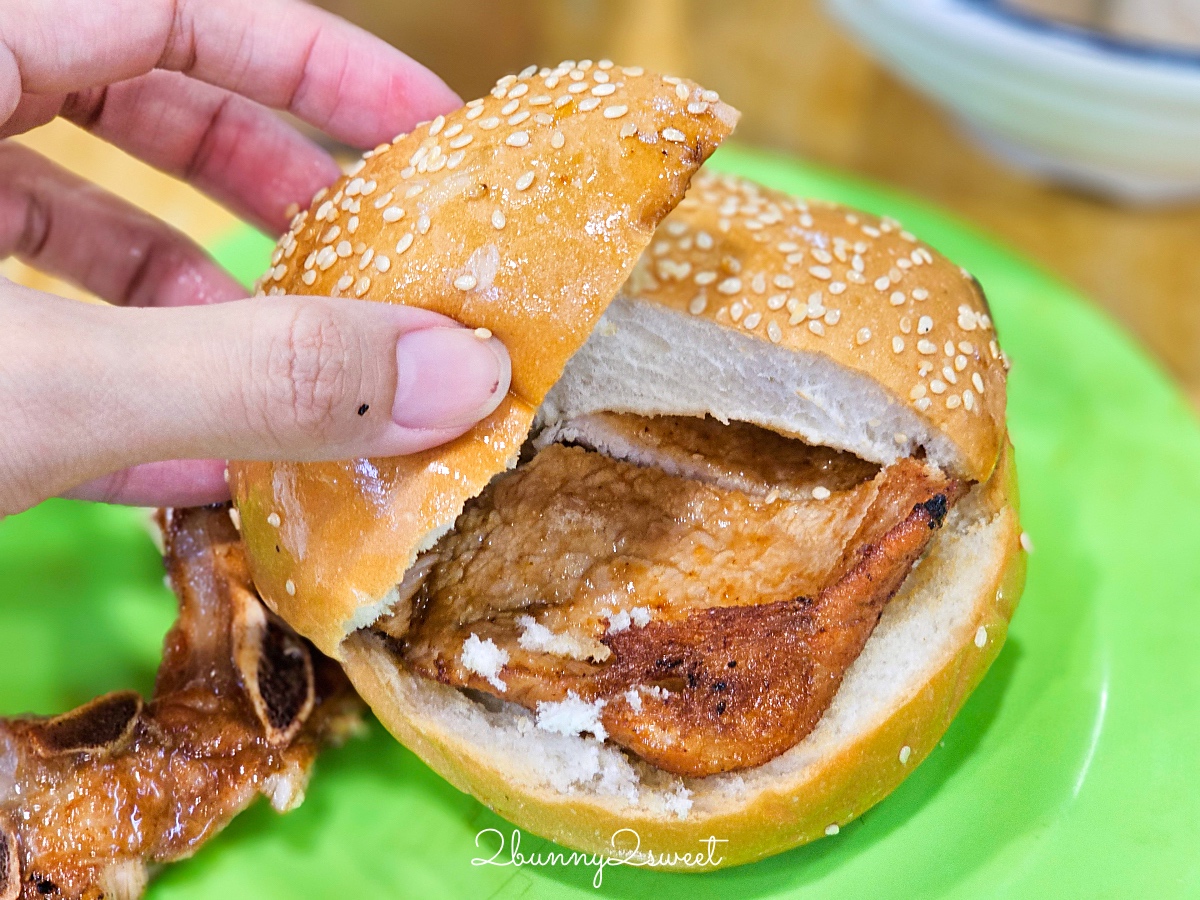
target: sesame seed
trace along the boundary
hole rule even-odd
[[[316,264],[323,272],[331,267],[337,259],[337,255],[332,247],[326,246],[321,249],[316,258]]]
[[[515,126],[520,124],[530,117],[530,113],[527,111],[521,111],[508,118],[507,123],[511,126]]]
[[[889,277],[886,276],[882,276],[875,280],[874,285],[875,288],[880,291],[885,291],[890,287],[891,281]]]
[[[943,366],[942,373],[946,381],[951,384],[957,384],[957,377],[951,366]]]
[[[898,354],[904,351],[905,345],[904,339],[899,336],[894,336],[892,339],[892,346],[894,353]]]
[[[787,300],[787,295],[782,293],[770,296],[767,300],[767,307],[772,310],[777,310],[783,307]]]
[[[554,103],[554,108],[559,109],[569,104],[573,99],[570,94],[564,94],[556,99]]]
[[[969,411],[973,411],[975,408],[975,394],[969,389],[963,391],[962,396],[962,400],[964,408]]]
[[[382,217],[385,222],[391,223],[400,220],[405,215],[405,211],[401,208],[392,206],[387,208],[383,212]]]
[[[599,84],[591,90],[591,95],[598,97],[608,96],[614,93],[616,89],[614,85],[609,83],[602,83],[604,84]]]
[[[899,306],[904,304],[906,300],[905,294],[901,291],[895,291],[890,295],[889,300],[890,304],[894,306]],[[878,286],[878,281],[875,285]],[[888,279],[882,279],[885,281]]]
[[[929,389],[932,393],[940,395],[946,391],[946,385],[941,379],[934,379],[930,382]]]
[[[814,499],[821,500],[827,499],[831,496],[831,492],[827,487],[821,486],[817,486],[812,489],[811,494]]]
[[[374,255],[374,250],[371,248],[367,248],[362,255],[359,264],[359,269],[361,270],[366,268],[371,262]]]
[[[285,583],[285,590],[290,596],[294,596],[296,593],[296,585],[292,579],[288,579]]]
[[[635,123],[631,122],[627,122],[623,124],[619,133],[621,138],[628,138],[637,134],[637,127]]]
[[[678,99],[683,100],[687,100],[690,94],[690,92],[687,86],[681,82],[675,84],[675,92]]]
[[[310,286],[316,282],[316,272],[312,270],[306,270],[301,277],[304,284]]]
[[[510,146],[515,147],[523,147],[527,145],[529,141],[529,136],[527,132],[523,131],[518,131],[509,135],[506,139],[505,143]]]
[[[643,67],[637,66],[631,67],[623,67],[621,72],[625,75],[631,77],[639,77],[643,75],[644,71]]]
[[[527,93],[529,88],[527,84],[522,83],[515,86],[508,92],[507,96],[510,100],[523,96]],[[532,72],[528,74],[533,74]]]
[[[509,116],[516,112],[520,105],[519,100],[513,100],[510,102],[505,104],[501,109],[501,114],[504,116]]]
[[[712,271],[701,271],[696,273],[693,280],[696,284],[701,286],[710,284],[716,281],[717,277],[717,273]]]
[[[707,306],[707,299],[705,294],[701,293],[694,297],[689,304],[689,312],[694,315],[698,315],[704,312]]]
[[[321,236],[321,243],[326,244],[330,244],[340,236],[341,232],[341,226],[333,225]]]
[[[486,341],[491,339],[493,335],[492,331],[485,327],[479,327],[474,330],[474,336],[480,340]]]
[[[906,765],[910,758],[911,754],[911,746],[905,745],[901,747],[899,754],[899,760],[902,765]]]
[[[777,245],[777,249],[782,253],[792,253],[799,250],[799,246],[793,242],[782,242]]]
[[[602,102],[600,98],[594,97],[589,97],[580,101],[579,105],[579,109],[584,112],[589,112],[597,108],[600,104]]]
[[[455,150],[462,148],[470,144],[473,140],[473,134],[469,133],[465,133],[449,141],[448,145],[450,149]]]
[[[946,357],[953,357],[955,352],[954,345],[952,341],[947,341],[943,347],[943,351]]]
[[[826,251],[818,248],[812,250],[812,255],[819,263],[828,264],[833,261],[832,255]]]
[[[557,130],[552,133],[550,141],[551,147],[555,149],[561,149],[565,143],[565,137],[562,132]]]
[[[395,247],[395,251],[399,254],[403,253],[412,245],[414,238],[411,232],[402,236]]]
[[[825,330],[823,323],[820,321],[815,319],[808,322],[808,329],[814,334],[820,336],[824,336]]]
[[[835,823],[832,823],[825,828],[824,832],[826,836],[836,836],[840,831],[839,825]]]
[[[466,114],[466,119],[472,121],[478,118],[483,112],[482,105],[469,108]]]
[[[932,400],[927,397],[916,400],[915,406],[921,411],[925,411],[929,409],[932,404]]]
[[[927,395],[928,391],[926,387],[923,383],[917,383],[910,391],[909,395],[912,400],[918,400]]]
[[[464,291],[469,291],[474,289],[477,284],[477,279],[472,274],[464,274],[457,277],[454,281],[454,286],[458,289]]]
[[[821,265],[810,267],[808,271],[815,277],[826,281],[832,277],[832,272],[828,267]]]
[[[375,257],[374,262],[375,268],[381,273],[387,272],[391,266],[390,259],[384,255],[380,254]]]
[[[862,345],[868,342],[871,338],[872,334],[869,328],[864,327],[859,330],[856,335],[856,341],[858,345]]]
[[[782,330],[776,321],[771,320],[768,324],[767,332],[768,336],[772,343],[779,343],[782,338]]]
[[[499,118],[495,116],[490,116],[484,119],[479,122],[479,128],[486,130],[492,130],[499,126],[500,122]]]
[[[751,279],[751,288],[755,293],[760,294],[765,293],[766,287],[766,281],[764,273],[758,273]]]
[[[732,319],[736,322],[740,320],[744,312],[743,304],[739,301],[735,301],[729,308],[729,312]]]
[[[927,339],[923,339],[918,342],[917,346],[918,352],[924,355],[931,355],[937,353],[937,346]]]
[[[698,115],[707,112],[709,108],[709,104],[704,101],[694,101],[688,103],[686,108],[689,114]]]
[[[465,151],[461,150],[458,150],[448,156],[446,162],[446,168],[450,170],[456,169],[465,157]]]
[[[345,258],[350,256],[352,252],[352,247],[349,241],[343,240],[337,245],[335,251],[337,256],[341,258]]]
[[[680,130],[673,128],[667,128],[662,130],[661,135],[664,139],[673,142],[684,142],[686,139],[686,135]]]
[[[754,329],[761,321],[762,317],[762,313],[756,311],[745,317],[742,324],[747,329]]]
[[[840,320],[841,311],[837,309],[831,309],[825,313],[824,320],[827,325],[836,325]]]
[[[988,636],[986,627],[981,625],[976,631],[974,639],[975,646],[978,648],[982,648],[986,645]]]
[[[1028,533],[1023,531],[1020,535],[1019,541],[1022,548],[1026,553],[1032,553],[1034,550],[1034,545]]]
[[[945,404],[948,409],[957,409],[961,404],[961,397],[957,394],[950,394],[946,397]]]
[[[982,395],[984,392],[984,384],[981,376],[979,372],[974,372],[971,377],[971,381],[978,393]]]
[[[834,295],[841,295],[846,289],[846,284],[838,281],[832,281],[829,286],[829,292]]]
[[[933,319],[929,316],[921,316],[918,321],[917,330],[919,334],[927,334],[933,329]]]
[[[502,210],[496,209],[492,212],[491,219],[492,226],[498,230],[505,228],[506,218]]]
[[[619,118],[627,113],[628,107],[624,105],[615,105],[606,108],[603,112],[604,117],[607,119],[614,119]]]
[[[735,277],[731,277],[723,280],[717,285],[717,289],[721,294],[732,295],[738,293],[742,287],[742,283],[740,279]]]
[[[430,220],[428,214],[423,214],[418,217],[416,229],[419,234],[423,235],[427,233],[430,227]]]
[[[527,103],[532,106],[541,106],[548,105],[552,102],[552,98],[548,95],[538,95],[530,98]]]
[[[773,279],[773,284],[777,287],[783,289],[789,289],[794,287],[794,280],[789,276],[782,274],[776,274]]]

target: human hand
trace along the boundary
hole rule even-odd
[[[321,298],[240,299],[246,291],[181,233],[11,142],[0,142],[0,258],[15,254],[39,269],[70,279],[113,304],[100,307],[0,283],[0,517],[57,495],[150,505],[190,505],[228,498],[223,458],[321,459],[396,455],[428,448],[457,436],[496,407],[508,389],[509,363],[504,347],[436,314],[403,307]],[[366,149],[460,104],[438,77],[388,45],[335,17],[292,0],[9,0],[0,6],[0,139],[63,116],[168,173],[184,178],[272,234],[285,229],[289,215],[340,174],[330,155],[264,107],[287,110],[338,139]]]

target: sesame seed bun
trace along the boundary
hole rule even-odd
[[[497,473],[514,464],[538,406],[572,354],[582,345],[650,240],[659,221],[680,201],[694,172],[736,124],[737,112],[697,84],[589,60],[502,78],[490,95],[373,151],[299,216],[279,243],[261,292],[345,296],[424,307],[492,332],[506,344],[512,359],[511,392],[489,419],[443,448],[402,458],[310,464],[234,462],[230,479],[257,585],[270,605],[328,655],[339,656],[343,638],[386,612],[393,589],[418,554],[449,528],[465,504]]]
[[[552,440],[555,426],[573,417],[604,409],[647,414],[694,414],[750,422],[820,445],[838,447],[883,465],[919,453],[956,475],[985,482],[996,463],[1005,437],[1006,360],[998,345],[983,292],[971,276],[895,223],[832,204],[798,200],[739,178],[701,173],[678,208],[667,218],[618,299],[544,402],[538,418]]]
[[[294,627],[341,660],[355,685],[389,730],[443,776],[524,828],[587,852],[611,852],[614,832],[636,830],[643,854],[697,853],[708,836],[718,838],[723,866],[744,863],[832,833],[890,792],[929,752],[999,651],[1023,581],[1014,471],[1004,418],[1006,368],[982,293],[973,279],[896,224],[832,205],[802,202],[735,178],[697,176],[688,197],[678,202],[695,168],[732,126],[734,114],[692,85],[639,75],[627,77],[620,100],[642,134],[659,136],[624,156],[611,120],[581,118],[572,133],[586,159],[552,157],[546,172],[603,170],[605,186],[535,175],[539,207],[515,206],[496,235],[490,211],[448,200],[445,215],[431,216],[427,242],[413,245],[363,291],[368,298],[421,304],[494,331],[513,356],[513,391],[489,421],[451,445],[406,459],[313,465],[243,463],[232,466],[234,490],[258,587]],[[915,455],[972,484],[893,599],[815,731],[766,764],[732,774],[681,779],[595,739],[540,730],[523,708],[414,675],[367,626],[392,608],[402,576],[492,478],[514,463],[524,440],[553,441],[580,415],[601,411],[689,415],[750,422],[811,443],[844,449],[882,465]],[[284,259],[322,253],[319,227],[302,222],[282,243]],[[504,265],[471,263],[484,243],[495,242],[499,260],[527,260],[516,277]],[[397,164],[382,155],[354,177],[390,184]],[[529,164],[510,165],[500,147],[478,164],[500,167],[515,184]],[[358,232],[377,236],[376,252],[394,238],[376,218],[363,216]],[[268,287],[295,290],[305,278],[275,269]],[[327,292],[342,282],[335,263],[308,286]],[[586,224],[614,214],[610,233],[597,242]],[[412,137],[399,155],[409,166],[421,143]],[[483,270],[496,273],[485,297],[477,290]],[[520,80],[501,83],[503,104]],[[466,291],[454,286],[464,274],[476,279]],[[652,238],[647,231],[678,203]]]

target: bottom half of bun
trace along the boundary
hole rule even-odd
[[[593,738],[542,731],[524,708],[455,689],[409,672],[392,654],[383,640],[366,631],[354,634],[343,644],[344,665],[355,686],[391,733],[441,775],[518,826],[577,851],[621,857],[636,846],[634,860],[669,869],[700,871],[752,862],[835,832],[890,793],[932,750],[1001,649],[1025,576],[1010,455],[987,485],[978,485],[957,505],[895,597],[816,728],[794,747],[766,764],[739,772],[692,779],[670,775]]]

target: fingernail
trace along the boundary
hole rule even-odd
[[[459,428],[473,424],[493,412],[509,389],[510,363],[505,347],[483,330],[475,331],[465,328],[430,328],[406,333],[397,342],[398,381],[392,413],[393,421],[404,427],[418,429],[436,429]]]

